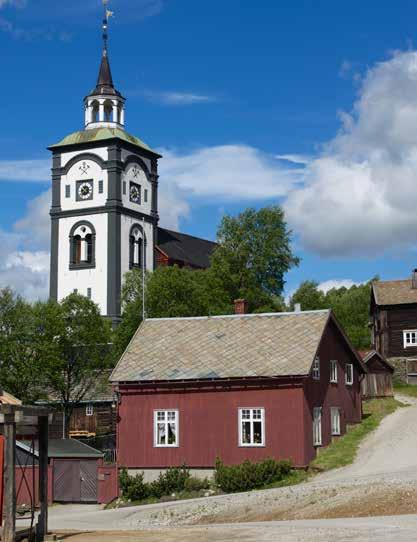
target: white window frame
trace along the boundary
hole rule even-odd
[[[265,447],[265,407],[238,407],[238,425],[239,447]],[[255,410],[261,410],[261,417],[260,419],[261,423],[262,439],[261,443],[253,443],[253,424],[255,421],[259,421],[259,418],[254,418],[253,414]],[[243,421],[250,421],[250,427],[251,443],[243,443],[243,431],[242,429]],[[250,419],[245,418],[245,420],[242,416],[244,410],[250,410]]]
[[[404,349],[412,347],[417,347],[417,330],[404,330],[403,333],[403,345]]]
[[[338,364],[337,360],[330,360],[330,382],[333,383],[337,383],[338,381]]]
[[[345,384],[351,386],[349,385],[353,385],[354,378],[353,365],[352,363],[346,363],[345,366]],[[347,368],[350,367],[351,371],[351,379],[348,379],[348,372]]]
[[[322,446],[322,407],[313,407],[313,446]],[[318,414],[318,416],[315,415]]]
[[[334,436],[339,436],[341,433],[341,411],[339,407],[331,407],[330,410],[331,433]]]
[[[93,416],[94,412],[94,405],[92,404],[87,404],[86,407],[86,416]]]
[[[154,447],[163,448],[172,448],[179,447],[179,409],[155,409],[153,418],[154,424]],[[175,412],[175,418],[174,422],[176,427],[176,442],[171,444],[170,443],[162,444],[158,443],[158,423],[164,423],[166,427],[166,435],[168,435],[168,412]],[[163,413],[162,412],[166,414],[164,422],[158,421],[158,413]]]
[[[312,371],[312,378],[315,380],[320,380],[320,358],[317,356],[316,356],[313,362]]]

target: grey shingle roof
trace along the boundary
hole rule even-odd
[[[373,289],[376,305],[395,305],[417,303],[417,289],[413,289],[411,283],[411,279],[407,279],[405,280],[381,281],[377,281],[373,283]]]
[[[150,319],[142,323],[114,370],[110,378],[112,382],[197,379],[305,375],[309,372],[330,314],[330,310],[293,313],[282,313],[236,316],[221,316],[194,318]]]

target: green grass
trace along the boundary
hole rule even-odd
[[[394,381],[394,392],[400,393],[406,395],[413,397],[417,397],[417,385],[412,385],[402,382],[398,381]]]
[[[312,469],[324,471],[345,466],[353,462],[355,458],[358,448],[362,440],[371,432],[377,428],[383,418],[397,409],[405,405],[393,398],[383,398],[364,401],[363,406],[363,419],[361,423],[350,427],[350,430],[343,436],[326,447],[321,450],[319,455],[311,464]]]

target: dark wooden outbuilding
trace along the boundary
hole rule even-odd
[[[236,315],[195,318],[149,319],[142,323],[111,377],[119,396],[117,442],[118,463],[132,470],[144,470],[148,479],[169,466],[185,464],[192,469],[212,469],[218,456],[227,464],[237,464],[247,459],[255,461],[270,457],[277,459],[291,459],[296,466],[305,467],[315,457],[317,449],[330,443],[333,438],[345,433],[347,425],[360,422],[362,412],[360,382],[366,369],[330,310],[287,313]]]
[[[365,398],[386,397],[391,397],[394,395],[393,388],[393,381],[394,367],[380,354],[374,350],[371,351],[359,352],[368,370],[368,371],[361,383],[362,396]]]

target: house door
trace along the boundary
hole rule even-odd
[[[55,460],[54,465],[54,501],[63,502],[97,502],[97,460],[75,460],[69,459],[67,460]]]

